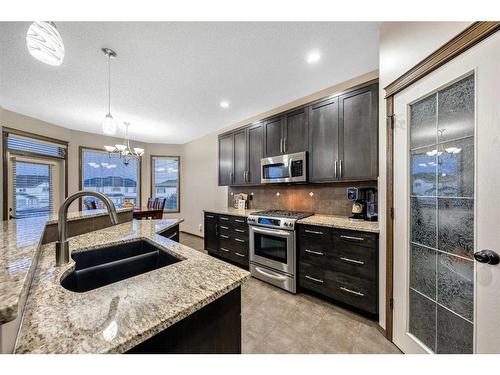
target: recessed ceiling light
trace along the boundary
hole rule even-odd
[[[221,108],[228,108],[229,106],[229,102],[226,100],[222,100],[219,105],[220,105]]]
[[[321,57],[321,54],[317,51],[311,51],[313,52],[308,53],[307,58],[308,59],[306,59],[309,64],[313,64],[319,61]]]

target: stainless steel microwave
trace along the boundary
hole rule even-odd
[[[264,158],[261,159],[261,183],[282,183],[303,182],[307,182],[307,167],[306,152],[295,153]]]

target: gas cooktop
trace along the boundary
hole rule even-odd
[[[305,218],[313,215],[315,213],[309,212],[290,211],[282,210],[267,210],[263,211],[254,212],[251,216],[263,216],[267,217],[280,218],[295,219],[297,220]]]

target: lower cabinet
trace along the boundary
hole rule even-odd
[[[179,229],[179,225],[174,226],[158,234],[160,235],[167,238],[172,240],[176,242],[179,242],[179,233],[180,233]]]
[[[298,235],[299,259],[299,288],[309,290],[349,305],[373,315],[378,314],[378,234],[328,228],[324,227],[300,225]]]
[[[216,214],[206,212],[204,220],[205,226],[204,246],[209,254],[247,268],[249,267],[249,246],[248,225],[244,217]]]

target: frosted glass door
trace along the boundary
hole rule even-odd
[[[437,353],[472,353],[473,349],[474,231],[474,75],[470,75],[410,105],[409,117],[409,177],[410,181],[409,202],[409,291],[408,330],[431,351]]]

